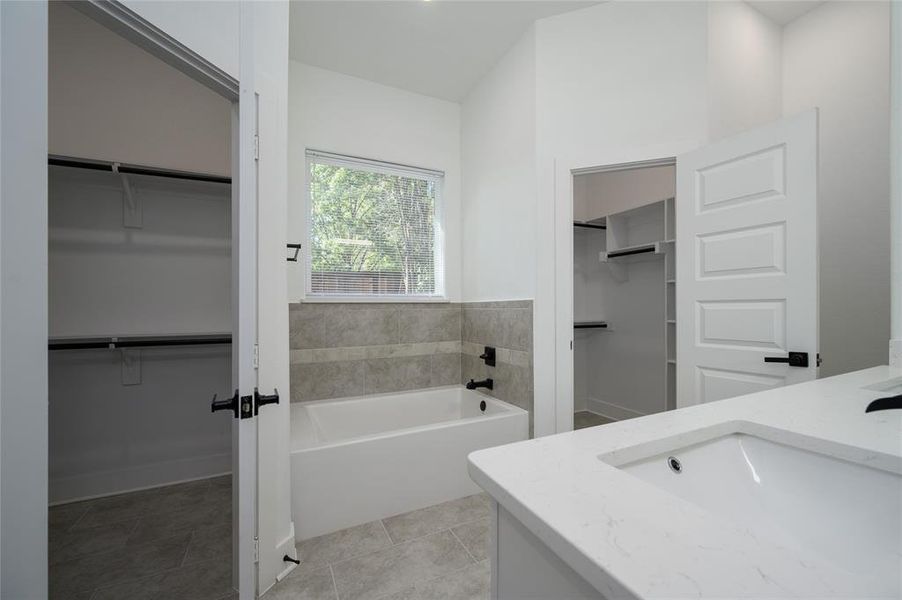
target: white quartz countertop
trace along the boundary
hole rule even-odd
[[[768,439],[850,461],[902,474],[902,410],[893,410],[864,414],[869,401],[890,393],[863,388],[897,378],[902,386],[902,371],[882,366],[853,373],[665,413],[479,451],[469,455],[471,477],[497,501],[606,598],[898,598],[902,592],[902,576],[894,585],[871,580],[818,557],[801,556],[798,550],[771,539],[752,527],[720,517],[608,464],[641,458],[675,447],[694,444],[742,428],[748,433],[766,430]]]

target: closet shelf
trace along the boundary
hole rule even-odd
[[[147,347],[218,345],[232,344],[232,334],[225,333],[217,334],[192,334],[158,335],[117,336],[71,337],[52,338],[48,340],[48,350],[100,349],[138,348]]]
[[[604,329],[608,328],[608,323],[604,321],[578,321],[573,323],[574,329]]]
[[[661,254],[664,252],[663,247],[663,242],[652,242],[648,243],[624,247],[602,253],[602,259],[604,262],[620,258],[644,254]]]

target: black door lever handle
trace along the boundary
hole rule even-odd
[[[236,389],[233,396],[231,398],[223,400],[217,400],[217,395],[214,394],[211,404],[211,412],[215,412],[223,410],[231,410],[234,414],[235,418],[239,418],[239,404],[240,402],[238,390]]]
[[[274,389],[274,393],[271,395],[261,395],[255,387],[254,394],[254,413],[256,416],[259,412],[259,407],[268,404],[278,404],[280,400],[280,397],[277,389]]]
[[[789,352],[787,357],[778,357],[768,356],[764,357],[764,362],[771,363],[787,363],[791,367],[802,367],[804,368],[809,366],[808,353],[806,352]]]

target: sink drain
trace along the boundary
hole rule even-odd
[[[667,463],[671,471],[679,475],[682,471],[682,466],[680,460],[673,456],[669,456],[667,459]]]

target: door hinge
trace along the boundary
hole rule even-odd
[[[253,355],[253,367],[256,369],[260,368],[259,367],[259,348],[258,344],[254,344]]]
[[[254,561],[255,563],[259,563],[259,539],[255,537],[254,542]]]
[[[260,150],[260,144],[259,135],[255,133],[254,138],[254,158],[255,160],[259,160]]]

